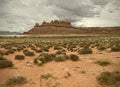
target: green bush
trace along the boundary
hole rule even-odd
[[[116,45],[116,46],[111,47],[111,51],[116,51],[114,52],[119,51],[120,51],[120,45]]]
[[[91,49],[89,48],[81,48],[83,49],[79,49],[78,52],[80,54],[89,54],[93,53]]]
[[[39,64],[37,65],[42,65],[42,64],[47,62],[52,61],[55,56],[56,55],[45,53],[40,54],[37,58],[34,59],[34,63]]]
[[[64,61],[69,58],[68,57],[66,54],[61,54],[56,56],[55,61],[59,62]]]
[[[63,52],[61,50],[57,50],[55,54],[62,54]]]
[[[41,78],[48,79],[48,78],[52,78],[53,76],[53,74],[51,73],[43,73],[41,76]]]
[[[4,58],[0,58],[0,68],[4,68],[11,67],[13,66],[13,62]]]
[[[7,59],[0,56],[0,60],[7,60]]]
[[[3,56],[4,54],[1,50],[0,52],[0,56]]]
[[[19,51],[23,50],[23,47],[17,47],[16,50]]]
[[[14,76],[10,78],[6,81],[6,85],[10,86],[14,85],[18,85],[25,84],[27,81],[26,77],[22,76]]]
[[[97,61],[96,62],[96,63],[102,66],[106,66],[112,64],[107,60],[99,60]]]
[[[17,60],[23,60],[25,57],[26,56],[20,55],[16,55],[15,58]]]
[[[24,50],[23,52],[25,56],[34,56],[35,55],[34,52],[28,51],[29,50]]]
[[[111,72],[105,71],[107,72],[103,72],[99,75],[97,77],[98,82],[102,85],[113,85],[119,82],[120,82],[120,72]]]
[[[75,61],[76,61],[80,58],[78,56],[74,54],[70,54],[70,60]]]
[[[42,49],[36,49],[35,52],[40,53],[42,52]]]
[[[9,54],[13,54],[14,53],[14,49],[8,49],[7,52]]]
[[[101,51],[101,50],[105,50],[106,48],[103,46],[98,46],[97,49]]]

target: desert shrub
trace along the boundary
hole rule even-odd
[[[54,53],[57,54],[62,54],[62,51],[60,50],[58,50]]]
[[[106,66],[112,64],[107,60],[99,60],[97,61],[96,62],[96,63],[102,66]]]
[[[101,74],[97,76],[97,78],[98,82],[102,85],[112,85],[117,83],[120,82],[120,72],[110,72],[106,71],[101,73],[99,73]]]
[[[120,45],[116,45],[116,46],[111,47],[111,51],[116,51],[114,52],[119,51],[120,51]]]
[[[54,46],[54,50],[60,50],[63,49],[59,46]]]
[[[7,59],[0,56],[0,60],[7,60]]]
[[[24,50],[23,52],[25,56],[34,56],[35,55],[34,52],[28,51],[29,50]]]
[[[56,55],[45,53],[40,54],[37,58],[34,59],[34,63],[39,64],[37,65],[42,65],[42,64],[47,62],[52,61],[55,56]]]
[[[26,57],[22,55],[17,55],[16,54],[15,59],[20,60],[22,60]]]
[[[1,50],[0,52],[0,56],[3,56],[4,54]]]
[[[80,49],[78,51],[79,54],[91,54],[92,53],[92,49],[91,49],[87,47]]]
[[[70,54],[70,58],[69,56],[70,60],[75,61],[76,61],[80,58],[78,56],[74,54]]]
[[[10,54],[14,53],[14,49],[9,49],[8,48],[7,53]]]
[[[64,61],[69,58],[68,57],[66,54],[59,54],[61,55],[57,55],[55,59],[55,61],[60,62],[60,61]]]
[[[46,73],[41,74],[41,78],[46,79],[54,77],[53,76],[53,74],[48,72]]]
[[[13,62],[4,58],[0,58],[0,68],[4,68],[11,67],[13,66]]]
[[[23,50],[25,48],[21,47],[17,47],[16,50],[19,51]]]
[[[6,51],[2,54],[7,55],[9,55],[9,53],[10,52]]]
[[[42,52],[42,49],[36,49],[35,52],[40,53]]]
[[[10,86],[13,85],[18,85],[25,84],[27,81],[26,77],[22,76],[14,76],[10,78],[6,81],[6,85]]]
[[[48,52],[49,52],[49,47],[41,47],[42,50]]]
[[[101,51],[101,50],[105,50],[106,48],[103,46],[98,46],[97,49]]]

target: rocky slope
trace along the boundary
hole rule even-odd
[[[49,22],[51,23],[43,22],[40,26],[37,22],[35,25],[32,29],[26,32],[23,33],[25,34],[120,34],[120,27],[81,27],[77,28],[72,26],[70,22],[64,21],[60,21],[56,20],[54,21]]]

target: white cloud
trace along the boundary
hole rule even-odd
[[[32,27],[33,27],[36,22],[41,23],[44,21],[50,21],[54,19],[58,19],[71,21],[75,26],[120,26],[120,16],[119,18],[120,12],[120,1],[118,0],[0,0],[0,30],[19,31],[21,32],[26,31]]]

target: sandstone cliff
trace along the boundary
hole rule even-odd
[[[35,25],[32,29],[27,32],[24,32],[24,34],[120,34],[120,27],[84,27],[76,28],[72,26],[70,22],[64,21],[60,21],[56,20],[54,21],[49,22],[51,23],[43,22],[40,26],[37,22]]]

